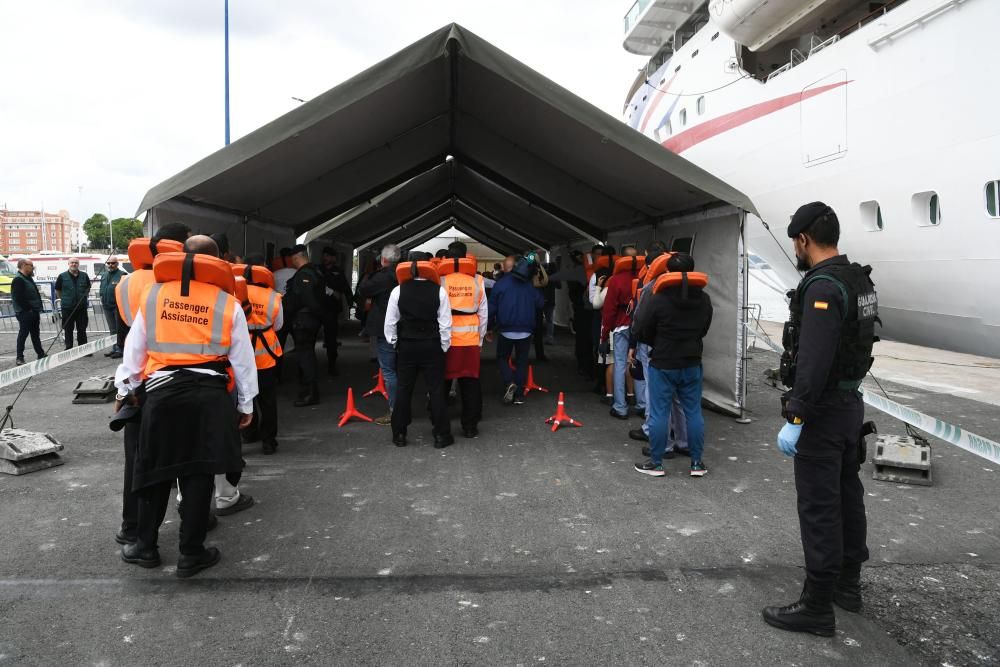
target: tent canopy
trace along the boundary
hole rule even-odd
[[[454,24],[437,31],[152,188],[139,206],[139,213],[150,211],[155,225],[172,212],[199,210],[198,219],[238,220],[262,230],[282,230],[357,247],[382,240],[406,240],[450,222],[465,233],[503,251],[605,239],[608,233],[727,203],[753,212],[752,203],[741,193],[557,85],[465,29]]]

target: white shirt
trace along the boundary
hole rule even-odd
[[[595,294],[597,290],[597,277],[596,272],[591,275],[588,284],[588,301],[593,305],[595,301]],[[599,310],[600,306],[593,306]]]
[[[437,315],[442,349],[446,353],[451,344],[451,333],[452,321],[450,301],[445,290],[442,286],[439,290],[439,306]],[[400,286],[396,285],[391,292],[387,306],[383,334],[387,342],[394,345],[397,340],[397,327],[400,317],[400,313],[398,304],[400,291]],[[484,327],[487,318],[482,318],[480,322],[480,331],[481,337],[486,335]],[[421,277],[414,280],[426,280]],[[482,304],[479,308],[482,312]]]
[[[274,289],[281,294],[285,294],[288,280],[296,273],[296,269],[289,267],[284,267],[273,272],[275,285]]]
[[[234,307],[231,328],[231,343],[228,358],[234,371],[237,393],[237,410],[244,414],[253,414],[253,400],[258,393],[257,373],[253,350],[244,313],[240,307]],[[140,308],[125,341],[122,360],[115,374],[115,385],[120,395],[130,393],[142,383],[142,377],[148,357],[146,345],[146,327],[144,321],[144,309]],[[175,370],[157,370],[146,379],[151,380],[173,374]],[[193,368],[189,371],[213,375],[220,375],[213,370]]]

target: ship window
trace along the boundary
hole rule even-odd
[[[713,34],[710,41],[713,41],[718,38],[720,33],[719,32],[715,32],[717,33]]]
[[[704,114],[706,105],[705,98],[704,96],[700,96],[697,100],[696,106],[698,115]]]
[[[864,229],[871,232],[882,231],[884,227],[883,217],[881,211],[881,207],[877,201],[871,200],[860,203],[860,218]]]
[[[1000,180],[995,180],[987,183],[985,187],[986,208],[988,215],[995,218],[1000,217]]]
[[[672,134],[672,125],[670,120],[666,120],[655,132],[658,140],[662,142],[663,141]]]
[[[933,191],[927,191],[914,194],[911,200],[912,213],[919,226],[937,226],[941,224],[942,214],[940,199],[937,193]]]
[[[676,73],[677,72],[681,69],[681,65],[679,65],[675,68],[674,72]]]
[[[682,109],[679,113],[679,120],[681,127],[686,126],[687,122],[687,109]]]
[[[696,57],[699,53],[699,50],[695,50],[691,55],[691,59],[692,58]]]
[[[692,252],[694,239],[693,235],[688,237],[678,237],[673,239],[670,246],[670,252],[677,252],[691,254]]]

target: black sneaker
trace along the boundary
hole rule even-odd
[[[507,387],[503,396],[503,403],[509,405],[514,402],[515,395],[517,388],[516,384],[512,383]]]
[[[463,428],[463,437],[468,438],[476,438],[478,435],[478,427],[470,427],[468,428]]]
[[[525,403],[525,399],[524,395],[516,394],[513,400],[513,404],[516,405],[522,405]]]
[[[651,460],[648,460],[643,463],[638,463],[634,464],[634,468],[636,471],[646,475],[657,477],[662,477],[666,474],[661,464],[659,465],[653,464]]]
[[[17,357],[15,363],[18,366],[24,365],[26,363],[23,357]]]
[[[706,466],[700,461],[696,462],[692,461],[690,468],[690,476],[695,477],[701,477],[707,474],[708,470]]]
[[[398,433],[393,435],[393,443],[398,447],[405,447],[407,444],[406,433]]]
[[[440,435],[436,434],[434,436],[434,442],[433,447],[436,449],[442,449],[452,445],[455,441],[454,436],[449,433],[449,434]]]
[[[617,413],[613,408],[608,412],[611,416],[620,420],[627,420],[629,415]]]
[[[216,508],[216,515],[221,516],[231,515],[249,508],[255,504],[253,497],[241,492],[237,500],[233,505],[223,508]]]
[[[179,578],[188,578],[207,568],[211,567],[220,562],[221,558],[221,554],[218,548],[214,547],[209,547],[201,554],[197,556],[193,556],[181,555],[178,560],[176,575]]]
[[[638,429],[633,429],[629,431],[629,438],[635,440],[648,442],[648,437],[644,431],[640,428]]]
[[[278,447],[278,442],[275,440],[263,442],[262,447],[262,453],[265,455],[271,455],[275,454]]]
[[[161,566],[161,560],[157,549],[155,548],[145,551],[140,551],[136,543],[130,543],[123,546],[121,552],[121,560],[130,564],[135,564],[145,568],[153,568]]]

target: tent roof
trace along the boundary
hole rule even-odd
[[[202,160],[150,190],[138,208],[140,213],[172,200],[283,226],[301,234],[319,227],[313,235],[358,246],[405,224],[411,236],[453,215],[470,236],[523,249],[526,237],[545,247],[588,238],[604,239],[608,232],[725,202],[752,211],[752,203],[740,192],[557,85],[465,29],[453,24],[425,37],[369,69]],[[442,215],[427,215],[443,206]]]

